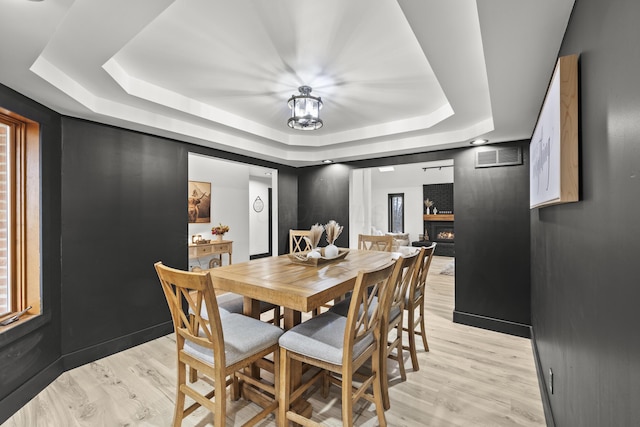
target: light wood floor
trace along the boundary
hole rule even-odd
[[[419,351],[420,371],[412,372],[410,361],[406,357],[407,381],[400,383],[395,364],[390,363],[390,375],[394,376],[390,393],[392,407],[386,414],[389,426],[541,426],[545,423],[530,342],[524,339],[451,323],[454,300],[454,277],[438,274],[451,258],[435,257],[429,273],[426,314],[430,352]],[[175,342],[172,334],[64,373],[11,418],[1,427],[68,426],[166,426],[171,425],[175,393]],[[340,390],[335,387],[326,401],[317,393],[310,397],[314,410],[314,418],[332,426],[340,426]],[[228,403],[228,425],[237,426],[257,412],[258,406],[242,401]],[[377,426],[375,412],[368,402],[356,406],[355,426]],[[200,409],[183,422],[184,427],[213,425],[212,416]],[[263,422],[260,426],[275,426],[273,416]]]

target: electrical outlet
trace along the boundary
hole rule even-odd
[[[550,367],[549,370],[549,375],[548,384],[549,390],[551,394],[554,394],[554,376],[553,371]]]

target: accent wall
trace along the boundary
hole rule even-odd
[[[540,376],[544,384],[548,424],[560,426],[638,426],[640,421],[640,343],[637,312],[640,299],[640,238],[640,102],[639,72],[640,68],[640,2],[629,0],[576,0],[559,55],[579,54],[580,149],[580,202],[531,210],[532,317],[534,342],[539,358]],[[553,394],[551,390],[550,371],[553,371]]]

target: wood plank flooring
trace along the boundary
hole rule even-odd
[[[400,382],[396,364],[390,361],[391,390],[391,408],[386,414],[389,426],[545,426],[544,418],[531,347],[529,340],[456,324],[451,321],[454,304],[454,277],[438,274],[452,258],[434,257],[428,279],[426,315],[430,352],[424,352],[419,344],[420,371],[412,372],[410,360],[406,354],[407,381]],[[1,427],[122,426],[169,426],[172,421],[175,393],[175,343],[173,335],[169,335],[64,373],[5,423]],[[341,426],[339,388],[333,387],[330,396],[325,400],[317,393],[309,397],[314,409],[314,418],[330,426]],[[238,426],[258,411],[257,405],[241,400],[228,403],[228,426]],[[375,412],[369,403],[363,402],[356,407],[355,426],[377,426]],[[213,426],[213,419],[207,411],[200,409],[184,421],[183,426]],[[259,426],[275,426],[272,415]]]

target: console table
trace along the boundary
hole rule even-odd
[[[199,258],[206,257],[218,254],[228,254],[229,265],[233,264],[232,263],[232,249],[233,241],[227,240],[223,240],[219,241],[212,241],[208,243],[198,244],[189,244],[188,248],[189,250],[189,259],[195,259]]]

